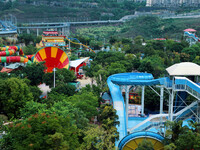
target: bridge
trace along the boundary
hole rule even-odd
[[[3,34],[16,34],[18,30],[18,33],[22,33],[22,31],[26,30],[27,34],[30,34],[31,30],[35,30],[37,34],[38,37],[39,33],[39,30],[44,30],[53,29],[57,31],[58,31],[64,35],[69,35],[70,27],[71,26],[81,25],[98,24],[110,24],[123,23],[132,19],[142,16],[143,15],[136,14],[134,15],[127,15],[118,20],[102,20],[92,21],[74,22],[59,22],[43,23],[45,22],[37,23],[23,23],[19,26],[17,27],[12,24],[12,22],[8,21],[4,21],[0,20],[0,35]],[[199,18],[200,16],[200,14],[194,14],[190,13],[188,14],[181,15],[177,15],[161,16],[157,15],[157,17],[159,17],[163,19],[176,18]],[[151,16],[150,14],[149,16]]]
[[[27,30],[28,35],[29,34],[31,29],[35,29],[37,33],[37,37],[39,34],[39,30],[42,29],[53,29],[61,32],[65,35],[69,35],[70,26],[75,25],[80,25],[97,24],[107,24],[118,23],[122,23],[125,21],[121,20],[101,20],[99,21],[92,21],[76,22],[60,22],[46,23],[40,22],[42,23],[29,23],[23,24],[19,27],[18,28],[18,33],[21,33],[22,30]]]

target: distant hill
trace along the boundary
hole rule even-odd
[[[136,10],[147,5],[143,2],[124,1],[112,0],[56,0],[58,1],[52,0],[17,0],[12,2],[11,1],[7,2],[0,2],[0,16],[2,16],[9,13],[15,15],[17,18],[18,22],[36,22],[59,21],[76,21],[97,20],[119,19],[126,15],[134,14],[135,10]]]
[[[96,39],[102,41],[105,39],[109,39],[112,36],[119,38],[135,38],[135,37],[140,35],[144,37],[145,39],[162,38],[167,38],[177,40],[181,40],[183,35],[183,30],[188,28],[192,28],[196,30],[197,30],[197,36],[199,36],[200,38],[200,28],[199,23],[200,25],[200,19],[198,18],[191,18],[185,19],[187,18],[181,19],[161,19],[156,17],[144,16],[143,17],[139,17],[123,24],[115,25],[100,26],[96,26],[77,28],[73,33],[78,35],[76,36],[85,36]]]

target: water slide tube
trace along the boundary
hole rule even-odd
[[[32,62],[27,58],[22,57],[24,56],[10,56],[6,57],[0,57],[0,63],[12,63],[17,62],[31,64]]]
[[[33,57],[33,55],[29,55],[25,56],[22,50],[19,46],[6,46],[4,47],[0,47],[1,53],[0,51],[0,56],[7,56],[9,57],[0,57],[0,62],[3,63],[19,62],[24,63],[31,64],[31,61],[28,60],[31,60]],[[14,54],[18,51],[19,51],[19,54],[23,56],[9,56]]]
[[[125,108],[124,99],[121,91],[119,85],[156,85],[161,84],[164,82],[164,78],[158,79],[153,79],[153,78],[152,74],[146,73],[122,73],[118,74],[115,74],[108,77],[107,82],[111,95],[113,102],[113,106],[115,110],[116,108],[117,114],[119,117],[118,121],[120,122],[120,125],[116,127],[119,133],[119,141],[116,141],[116,146],[118,146],[120,140],[121,141],[127,134],[126,115]],[[145,137],[145,132],[144,135]]]
[[[194,39],[196,41],[200,41],[198,37],[195,35],[189,32],[184,32],[184,36],[187,36]]]
[[[74,42],[70,39],[66,37],[67,40],[72,43],[75,44],[81,45],[87,48],[91,51],[95,53],[92,49],[88,47],[88,46],[81,43]]]
[[[9,56],[15,54],[16,52],[16,51],[12,49],[10,50],[2,51],[0,52],[0,56]]]
[[[148,138],[155,139],[158,143],[163,139],[156,134],[157,133],[147,134],[147,132],[138,132],[137,134],[133,133],[129,135],[127,135],[126,121],[126,116],[124,100],[120,89],[120,85],[164,85],[167,87],[172,87],[172,81],[168,78],[153,79],[153,75],[146,73],[119,73],[121,74],[117,74],[110,76],[107,80],[108,86],[110,90],[111,96],[113,101],[113,105],[114,109],[116,109],[120,124],[117,128],[117,129],[119,133],[119,141],[116,141],[116,146],[118,146],[119,150],[130,150],[135,148],[132,145],[131,149],[129,146],[134,144],[132,143],[137,143],[148,136]],[[200,88],[200,86],[185,77],[175,77],[175,81],[174,83],[176,88],[179,89],[178,87],[179,87],[187,92],[188,92],[189,89],[194,91],[193,95],[199,98]],[[180,114],[184,115],[188,113],[189,108],[184,108],[184,109],[176,114]],[[197,102],[193,103],[187,107],[189,107],[193,109],[197,108],[195,106]],[[157,146],[161,146],[159,143],[158,145],[154,147],[156,148]]]
[[[24,56],[24,54],[22,50],[19,46],[7,46],[3,47],[0,47],[0,52],[1,50],[0,55],[1,56],[9,56],[12,52],[14,54],[15,53],[18,51],[19,51],[19,54],[23,56]],[[13,52],[14,50],[14,53]]]
[[[1,50],[0,55],[1,56],[8,56],[12,55],[18,51],[19,51],[19,55],[25,56],[23,57],[30,59],[28,60],[32,60],[34,56],[35,55],[24,55],[24,53],[20,47],[18,46],[6,46],[4,47],[0,47],[0,52]]]
[[[143,131],[139,132],[137,132],[130,134],[122,139],[119,144],[118,148],[120,149],[118,150],[133,150],[137,149],[140,142],[144,139],[148,140],[149,142],[150,140],[154,147],[154,150],[163,150],[164,145],[162,144],[162,140],[164,140],[164,137],[160,135],[153,132]]]

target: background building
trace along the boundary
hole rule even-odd
[[[146,6],[153,7],[155,6],[160,7],[176,7],[183,6],[192,7],[196,7],[200,6],[200,0],[147,0],[146,2]]]

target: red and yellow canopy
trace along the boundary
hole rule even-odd
[[[59,48],[55,47],[46,47],[44,48],[39,50],[36,54],[34,58],[34,62],[40,62],[45,61],[45,64],[47,68],[47,72],[52,72],[53,70],[53,68],[57,68],[60,69],[64,68],[69,69],[69,59],[67,55],[64,51]]]

